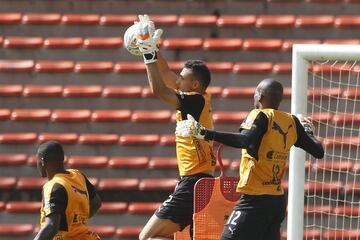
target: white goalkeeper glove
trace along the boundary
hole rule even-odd
[[[139,15],[139,22],[134,22],[134,24],[138,24],[141,33],[137,38],[137,45],[140,51],[143,55],[144,60],[145,64],[153,63],[157,61],[156,52],[159,48],[157,46],[160,40],[161,34],[162,36],[163,31],[164,30],[160,29],[155,30],[155,26],[153,22],[150,20],[148,15]]]
[[[309,134],[313,135],[313,134],[315,130],[315,128],[312,122],[312,119],[310,117],[306,117],[300,114],[297,114],[297,116],[300,122],[304,128],[305,132],[309,133]]]
[[[194,136],[196,138],[200,139],[204,139],[206,131],[206,129],[199,123],[189,114],[187,114],[187,120],[185,120],[177,122],[176,130],[175,133],[177,136],[186,137]]]

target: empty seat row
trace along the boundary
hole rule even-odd
[[[242,27],[273,28],[300,28],[323,27],[356,27],[360,25],[359,16],[355,16],[343,15],[339,16],[327,15],[316,15],[312,16],[308,15],[246,15],[225,15],[221,16],[209,15],[152,15],[151,19],[160,26],[172,26],[176,25],[181,26],[206,26],[229,27]],[[107,25],[111,26],[118,25],[127,26],[131,25],[138,20],[137,15],[109,15],[87,14],[70,14],[48,13],[2,13],[0,16],[0,24],[33,24],[37,25],[41,24],[52,25],[60,24],[67,25]]]

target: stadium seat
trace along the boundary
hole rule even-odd
[[[134,110],[131,117],[131,121],[134,122],[151,122],[162,123],[169,122],[171,118],[171,111],[167,110]]]
[[[101,38],[99,37],[97,38],[93,37],[91,38],[86,38],[83,42],[83,47],[88,48],[98,48],[102,49],[107,48],[119,48],[121,47],[123,42],[122,37]]]
[[[162,146],[164,146],[175,145],[176,143],[176,136],[173,134],[165,134],[167,135],[162,135],[160,138],[159,144]]]
[[[324,170],[329,171],[344,172],[352,170],[353,164],[353,162],[344,160],[342,161],[335,161],[327,160],[329,161],[323,160],[318,160],[312,164],[312,169],[317,172],[324,171]]]
[[[360,25],[360,16],[353,16],[347,15],[343,15],[341,16],[337,16],[334,22],[334,26],[340,28],[347,28],[349,27],[354,28],[358,28]]]
[[[11,114],[11,110],[9,109],[0,109],[0,121],[8,120],[10,118]]]
[[[51,115],[51,121],[56,122],[87,122],[90,120],[91,116],[91,112],[90,110],[82,109],[54,109]]]
[[[290,40],[284,40],[282,46],[282,50],[285,51],[291,51],[294,44],[319,44],[322,42],[319,40],[311,40],[295,39],[297,40],[294,39]]]
[[[156,202],[130,202],[128,208],[128,213],[133,214],[151,214],[155,212],[161,204],[162,203]]]
[[[317,15],[309,16],[304,15],[300,16],[297,16],[296,20],[295,21],[295,27],[302,28],[307,28],[326,27],[332,27],[335,19],[335,17],[331,15]]]
[[[70,25],[95,25],[99,23],[100,17],[99,15],[93,14],[64,14],[61,19],[61,23],[63,24]]]
[[[0,224],[0,236],[6,236],[10,237],[19,236],[25,236],[32,237],[33,231],[33,225],[29,224]]]
[[[228,87],[224,88],[222,93],[222,97],[227,98],[253,98],[255,91],[255,87]]]
[[[272,72],[274,74],[291,74],[292,70],[292,64],[290,63],[277,63],[273,65],[273,69]]]
[[[101,238],[111,238],[115,235],[116,231],[116,228],[113,226],[89,226],[89,230],[94,232],[98,234]]]
[[[2,201],[0,201],[0,212],[1,212],[5,209],[6,203]]]
[[[233,63],[231,62],[208,62],[206,63],[210,71],[214,73],[231,73],[233,68]]]
[[[360,163],[354,163],[352,171],[356,173],[358,173],[360,170]]]
[[[360,124],[360,113],[339,113],[335,115],[334,114],[332,121],[333,119],[333,123],[337,125],[337,126],[345,124],[350,124],[354,123],[356,125]]]
[[[151,15],[151,19],[156,25],[157,26],[165,26],[176,25],[178,22],[178,16],[176,15]]]
[[[353,45],[360,44],[360,40],[356,39],[328,39],[323,41],[323,44],[351,44]]]
[[[305,204],[304,209],[305,214],[314,215],[312,214],[319,215],[323,215],[332,213],[332,206],[328,205],[306,205]]]
[[[68,158],[67,165],[68,167],[75,168],[83,168],[81,167],[88,168],[103,168],[107,166],[108,158],[105,156],[71,156]]]
[[[46,121],[50,120],[51,112],[51,110],[47,109],[14,109],[11,114],[11,120],[20,121]]]
[[[6,37],[3,42],[3,46],[7,48],[38,48],[42,46],[43,42],[43,38],[39,37]]]
[[[123,213],[127,212],[128,208],[128,203],[124,202],[103,202],[100,209],[99,208],[99,213],[110,214],[116,214]]]
[[[217,20],[217,16],[211,15],[180,15],[178,19],[178,25],[181,26],[212,26],[216,25]]]
[[[331,122],[332,118],[333,118],[333,114],[329,112],[324,112],[320,113],[313,113],[309,114],[309,118],[310,116],[313,120],[314,121],[323,123],[327,123]]]
[[[2,153],[1,155],[0,153],[0,165],[3,166],[16,166],[25,165],[27,162],[27,155],[25,154],[6,154]]]
[[[22,19],[21,13],[1,13],[0,16],[0,24],[19,24],[21,21],[21,17]]]
[[[201,49],[203,44],[203,40],[200,38],[168,38],[163,41],[162,46],[165,49],[177,49],[192,50]]]
[[[347,184],[346,182],[344,186],[343,186],[345,194],[360,194],[360,182],[349,181]]]
[[[97,97],[101,96],[102,92],[102,86],[98,85],[73,86],[69,85],[70,86],[64,86],[63,92],[63,96],[68,97]]]
[[[34,65],[34,61],[30,60],[0,60],[0,72],[4,72],[23,73],[28,73],[33,71]]]
[[[137,21],[138,20],[138,16],[134,14],[135,15],[127,15],[123,14],[125,15],[102,15],[100,18],[100,24],[105,25],[122,25],[129,26],[135,22],[133,21]]]
[[[153,178],[155,179],[142,179],[139,184],[139,190],[142,191],[150,191],[154,190],[163,191],[170,191],[174,190],[176,185],[178,182],[179,181],[175,178],[161,178],[157,179]]]
[[[45,61],[39,60],[41,61],[37,61],[35,65],[35,71],[41,73],[69,73],[73,71],[75,65],[73,61]]]
[[[20,177],[17,182],[16,188],[20,190],[38,190],[42,189],[43,185],[49,180],[45,178],[23,177]]]
[[[335,206],[333,209],[333,213],[337,215],[354,216],[360,216],[360,210],[359,206],[349,205],[345,206]]]
[[[130,121],[131,117],[131,110],[124,109],[122,110],[94,110],[91,115],[91,120],[95,122],[123,122]]]
[[[246,73],[261,74],[270,73],[272,72],[273,64],[270,62],[255,62],[257,63],[251,62],[243,62],[239,63],[235,63],[233,68],[233,72],[237,74]]]
[[[321,192],[334,194],[335,193],[339,193],[343,191],[343,186],[342,182],[338,181],[326,182],[316,182],[310,181],[312,182],[306,182],[305,185],[305,192],[308,193],[313,194]]]
[[[359,236],[360,238],[360,233],[357,229],[353,230],[335,229],[331,229],[329,230],[324,230],[322,235],[323,239],[331,240],[350,239],[357,239]]]
[[[139,185],[139,180],[135,178],[104,178],[102,179],[101,179],[98,185],[98,189],[101,190],[137,190]]]
[[[133,169],[142,169],[147,168],[149,160],[148,157],[142,156],[133,156],[129,157],[111,157],[108,162],[108,168],[113,169],[119,168],[122,169],[132,168]]]
[[[117,144],[119,138],[117,134],[102,134],[91,133],[87,134],[80,134],[78,142],[81,144],[95,144],[108,145]]]
[[[2,85],[4,84],[0,85],[0,96],[3,97],[12,97],[21,96],[23,90],[23,86],[21,85],[14,84],[8,85]]]
[[[339,136],[334,138],[329,139],[331,138],[324,139],[323,144],[328,147],[332,147],[336,148],[343,147],[350,147],[354,148],[360,145],[360,138],[356,137],[348,137],[344,136],[344,137]]]
[[[178,62],[169,62],[169,68],[173,71],[180,72],[184,67],[184,62],[182,61]]]
[[[319,240],[323,239],[321,234],[321,230],[319,229],[304,229],[304,239]],[[286,240],[287,238],[287,233],[286,231],[282,231],[281,234],[281,238],[282,240]]]
[[[248,114],[248,112],[240,112],[222,111],[218,111],[213,114],[213,118],[215,123],[234,123],[240,125],[246,118]]]
[[[11,201],[6,204],[5,211],[11,213],[38,213],[40,210],[42,202],[35,202],[21,201]]]
[[[79,37],[49,37],[51,38],[46,38],[44,41],[44,47],[49,48],[61,48],[59,49],[68,48],[78,48],[82,46],[83,44],[83,38]]]
[[[119,142],[122,145],[155,145],[159,143],[160,142],[160,138],[159,135],[155,134],[124,134],[120,137]]]
[[[60,85],[25,85],[22,92],[23,96],[28,97],[61,97],[63,92],[63,87]]]
[[[3,190],[7,190],[14,189],[16,185],[17,181],[15,177],[4,177],[0,176],[0,189]]]
[[[133,227],[135,226],[123,226],[118,228],[117,228],[115,236],[118,238],[122,239],[133,238],[138,238],[138,237],[140,233],[143,228],[143,226]]]
[[[117,62],[114,66],[114,72],[121,73],[146,73],[146,67],[144,63],[142,62]]]
[[[359,99],[360,97],[360,90],[357,89],[359,88],[352,88],[344,90],[343,94],[343,98],[344,97],[348,99]]]
[[[51,25],[60,23],[61,19],[61,15],[57,13],[24,13],[22,17],[22,23],[25,24],[45,25]]]
[[[256,21],[256,16],[254,15],[227,15],[223,16],[220,16],[217,21],[217,26],[222,27],[250,27],[255,25]]]
[[[222,93],[223,90],[221,86],[208,86],[208,89],[207,87],[206,92],[212,96],[213,97],[220,97]],[[232,66],[230,70],[231,72],[232,68]]]
[[[176,157],[152,157],[149,162],[148,167],[152,169],[177,169],[178,167],[178,163]]]
[[[256,23],[256,27],[261,28],[291,28],[294,26],[295,20],[295,16],[293,15],[261,15],[257,17]]]
[[[95,61],[90,62],[88,61],[83,61],[81,62],[77,62],[75,65],[74,71],[80,73],[109,73],[113,71],[113,63],[108,61],[97,62]]]
[[[242,40],[239,38],[205,38],[203,44],[203,49],[206,50],[240,50],[242,47]]]
[[[318,88],[308,89],[308,97],[312,98],[313,96],[315,99],[324,98],[336,98],[342,95],[342,92],[343,90],[339,88],[328,88],[324,87],[326,88]]]
[[[277,51],[281,49],[282,47],[282,40],[280,39],[262,39],[248,38],[250,39],[245,39],[243,42],[243,49],[249,51],[261,50],[262,51]]]
[[[142,91],[142,86],[105,86],[103,90],[102,95],[105,97],[110,97],[108,98],[117,97],[121,98],[124,97],[141,97]]]
[[[38,142],[41,143],[52,140],[55,141],[57,141],[63,144],[73,144],[77,142],[79,137],[78,134],[74,133],[40,133],[38,137]]]
[[[0,143],[7,144],[12,144],[16,143],[18,144],[23,143],[21,144],[35,143],[37,139],[37,133],[25,132],[23,133],[1,133],[0,136]]]

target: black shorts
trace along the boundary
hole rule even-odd
[[[195,183],[200,179],[206,177],[214,177],[208,174],[200,173],[199,174],[191,175],[182,177],[178,183],[174,191],[163,203],[157,210],[154,214],[161,219],[168,219],[180,225],[182,231],[187,225],[192,225],[193,219],[194,187]]]
[[[280,230],[281,224],[285,217],[286,211],[286,200],[284,195],[277,196],[273,195],[242,195],[239,202],[235,207],[224,227],[223,234],[222,232],[221,240],[249,240],[247,239],[256,240],[280,240]]]

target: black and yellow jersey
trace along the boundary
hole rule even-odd
[[[176,136],[176,149],[179,172],[180,176],[185,176],[205,172],[209,173],[214,171],[216,163],[216,161],[213,150],[213,141],[200,140],[193,137],[186,137]],[[194,92],[183,92],[179,91],[177,94],[180,104],[176,114],[176,121],[187,120],[187,114],[192,115],[200,124],[209,129],[213,129],[213,123],[211,107],[211,96],[207,94],[202,95]]]
[[[90,209],[89,201],[97,195],[94,187],[84,175],[80,171],[73,169],[68,169],[66,173],[58,173],[49,181],[43,186],[43,198],[41,210],[41,218],[40,222],[42,227],[45,223],[45,218],[50,215],[56,213],[61,215],[59,231],[53,239],[56,240],[68,240],[72,239],[87,240],[101,239],[96,234],[89,231],[87,225]]]

